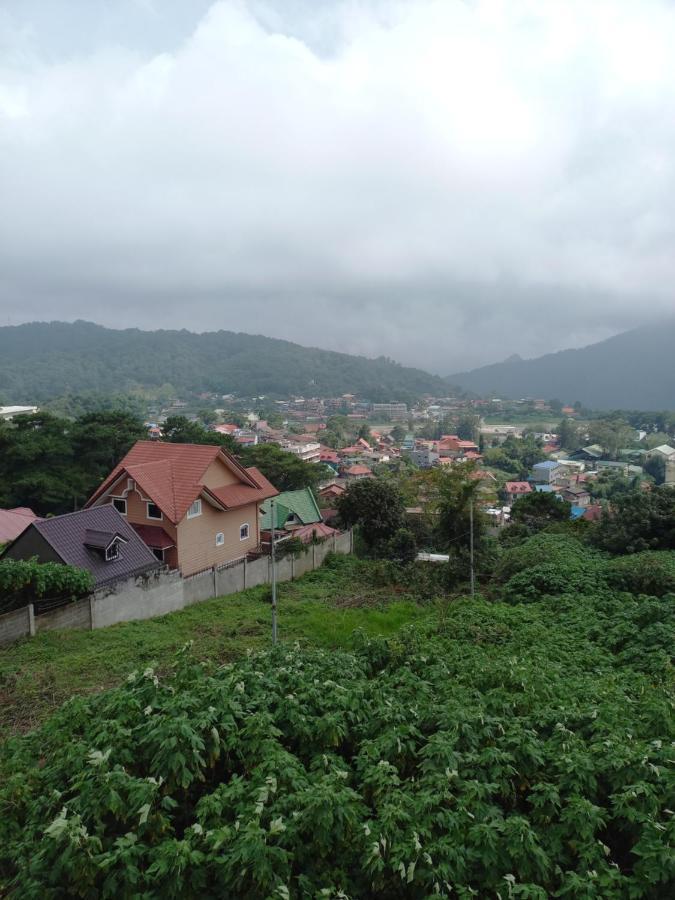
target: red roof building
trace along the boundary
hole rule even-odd
[[[165,443],[154,441],[138,441],[87,502],[88,507],[112,504],[138,532],[159,558],[173,568],[178,568],[184,576],[242,557],[259,546],[259,506],[262,501],[279,493],[256,468],[245,468],[230,454],[218,446]]]
[[[507,503],[512,503],[520,497],[528,494],[532,492],[532,487],[530,483],[525,481],[510,482],[506,482],[504,486],[504,492]]]

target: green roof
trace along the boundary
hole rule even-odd
[[[315,498],[310,488],[299,490],[283,492],[274,498],[275,520],[274,528],[280,529],[284,527],[289,517],[294,514],[302,525],[312,524],[323,521]],[[261,506],[262,515],[260,522],[261,529],[268,530],[272,529],[271,506],[271,500],[266,500]]]

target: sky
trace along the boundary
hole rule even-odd
[[[657,0],[126,0],[0,0],[0,324],[82,318],[114,327],[224,329],[265,335],[352,353],[382,355],[445,375],[517,354],[526,357],[588,343],[675,312],[675,2]]]

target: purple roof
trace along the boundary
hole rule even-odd
[[[93,575],[96,587],[156,569],[160,566],[159,561],[121,514],[111,505],[104,505],[37,521],[31,525],[51,546],[64,563],[89,571]],[[117,534],[127,542],[120,546],[119,557],[107,561],[103,553],[86,545],[93,532],[108,534],[112,540]]]

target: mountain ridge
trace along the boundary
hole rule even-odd
[[[511,357],[503,361],[449,376],[448,380],[464,389],[481,394],[489,393],[511,399],[525,397],[558,398],[565,402],[580,401],[586,406],[598,409],[637,409],[650,410],[675,409],[675,318],[629,330],[584,347],[564,350],[529,359],[515,359]]]
[[[338,396],[349,391],[376,401],[411,400],[426,393],[444,395],[450,389],[447,380],[422,370],[401,365],[383,356],[375,359],[304,346],[276,338],[229,331],[195,333],[185,329],[146,331],[137,328],[113,329],[79,319],[72,323],[53,321],[0,327],[0,394],[8,403],[43,402],[66,394],[124,392],[140,387],[153,388],[169,383],[179,391],[233,393],[242,396],[287,396],[291,395]]]

